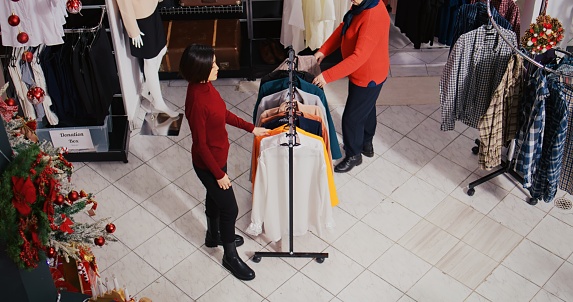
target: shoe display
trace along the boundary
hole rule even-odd
[[[362,155],[363,155],[367,157],[373,157],[375,153],[374,154],[373,145],[370,141],[370,143],[366,143],[363,145],[362,152],[361,151]]]
[[[269,41],[270,40],[262,40],[264,41],[260,41],[258,46],[260,55],[262,60],[265,64],[276,64],[275,55],[274,57],[272,47]]]
[[[213,247],[222,246],[223,244],[220,234],[219,225],[219,219],[212,219],[206,216],[207,222],[207,228],[205,240],[205,246],[213,248]],[[235,235],[235,240],[236,248],[244,244],[244,238],[239,235]]]
[[[353,167],[358,166],[362,163],[362,158],[361,154],[360,154],[352,156],[348,157],[348,156],[344,158],[342,162],[341,162],[335,166],[334,171],[338,173],[342,173],[349,172]]]

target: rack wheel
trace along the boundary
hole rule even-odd
[[[469,188],[467,192],[468,197],[469,196],[473,196],[475,192],[475,189],[473,188]]]
[[[536,198],[530,198],[530,199],[526,201],[529,205],[536,205],[538,203],[538,199]]]
[[[471,148],[471,150],[474,155],[477,155],[479,152],[479,147],[475,146]]]
[[[259,256],[253,256],[252,261],[256,263],[259,263],[261,261],[261,257]]]
[[[319,263],[323,263],[325,260],[325,258],[319,257],[320,258],[316,258],[316,262]]]
[[[480,140],[479,139],[475,139],[474,143],[479,146],[480,144]]]

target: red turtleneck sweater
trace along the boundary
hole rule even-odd
[[[192,147],[191,152],[194,165],[202,169],[207,169],[214,175],[216,179],[220,179],[224,177],[225,173],[222,169],[226,164],[230,145],[228,139],[228,134],[225,127],[228,124],[245,130],[249,132],[253,131],[254,125],[242,119],[231,112],[227,109],[224,101],[211,82],[197,84],[188,84],[185,106],[185,114],[190,126],[192,137]]]
[[[344,24],[342,22],[319,50],[327,56],[340,47],[343,60],[336,65],[322,73],[326,82],[329,83],[344,77],[348,76],[350,81],[357,86],[367,87],[372,80],[377,85],[383,82],[387,77],[390,68],[389,49],[389,40],[390,18],[383,1],[380,1],[378,5],[370,9],[366,9],[359,14],[354,16],[344,36],[341,36],[342,28]]]

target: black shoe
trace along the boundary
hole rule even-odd
[[[205,246],[213,248],[213,247],[222,246],[223,244],[220,236],[219,225],[219,219],[210,219],[207,215],[207,230],[205,240]],[[244,244],[244,241],[243,237],[239,235],[235,235],[235,243],[237,247],[238,247]]]
[[[360,165],[362,162],[362,158],[361,154],[360,154],[352,156],[348,157],[348,156],[344,158],[344,160],[335,166],[334,171],[340,173],[344,173],[349,171],[354,167]]]
[[[365,143],[363,146],[361,154],[367,157],[373,157],[374,155],[373,144],[371,143]]]
[[[238,279],[247,281],[255,278],[255,273],[247,264],[242,261],[237,252],[235,242],[230,243],[223,243],[224,253],[222,261],[223,266],[228,270]]]

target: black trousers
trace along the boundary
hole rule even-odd
[[[220,188],[214,175],[208,170],[201,169],[194,166],[194,169],[197,175],[207,190],[205,206],[206,204],[206,215],[211,219],[220,219],[220,231],[222,243],[231,243],[235,241],[235,224],[238,214],[238,208],[234,193],[232,186],[226,190]],[[227,171],[226,165],[222,170]]]
[[[372,142],[375,132],[377,123],[376,116],[376,101],[380,93],[384,82],[375,86],[369,87],[361,87],[354,84],[349,81],[348,96],[342,118],[342,124],[343,140],[346,156],[353,156],[361,153],[364,144]]]

